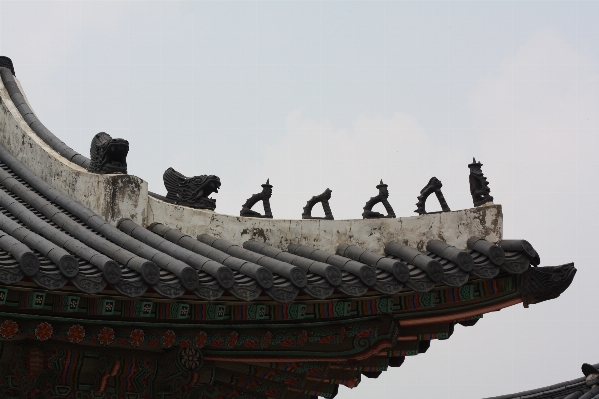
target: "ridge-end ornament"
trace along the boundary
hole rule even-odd
[[[364,219],[387,218],[397,218],[388,200],[389,195],[388,188],[387,190],[388,185],[383,183],[382,178],[379,183],[376,187],[379,191],[378,195],[369,199],[363,207],[364,211],[362,215]],[[386,211],[387,211],[387,215],[384,215],[371,209],[378,203],[382,203]]]
[[[90,157],[91,161],[88,168],[89,172],[100,174],[127,174],[127,167],[126,158],[129,151],[129,143],[127,140],[118,138],[114,139],[108,134],[104,132],[100,132],[94,136],[91,143],[90,150]]]
[[[334,220],[329,203],[332,193],[332,189],[331,191],[328,187],[322,194],[315,196],[308,200],[306,205],[303,209],[302,219],[319,219]],[[321,203],[326,217],[313,217],[311,214],[313,208],[317,203]]]
[[[221,185],[220,177],[213,175],[204,175],[187,177],[170,167],[164,172],[163,177],[164,184],[167,191],[166,200],[174,204],[186,206],[201,209],[215,210],[216,206],[216,200],[209,197],[212,193],[217,193]]]
[[[441,181],[435,177],[432,177],[424,188],[420,191],[420,195],[417,197],[418,201],[416,204],[418,208],[414,211],[420,215],[428,214],[425,208],[427,198],[434,192],[441,206],[443,212],[449,212],[450,209],[441,191],[442,185]],[[437,213],[436,211],[431,213]]]
[[[273,217],[269,201],[272,195],[272,186],[269,182],[268,178],[266,183],[262,185],[262,189],[263,188],[261,192],[253,195],[249,198],[246,201],[242,206],[242,208],[240,212],[240,216],[246,217],[265,218],[273,218]],[[264,209],[264,215],[251,209],[258,201],[262,201]]]
[[[490,195],[490,191],[489,184],[487,179],[482,172],[482,168],[483,164],[477,161],[473,157],[473,162],[467,166],[470,168],[469,182],[471,194],[473,199],[474,206],[476,207],[484,204],[493,201],[493,197]]]

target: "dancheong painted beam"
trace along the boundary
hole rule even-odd
[[[69,148],[41,123],[29,105],[9,59],[0,56],[0,396],[6,398],[294,398],[335,397],[339,384],[355,388],[362,377],[375,378],[390,367],[399,367],[407,357],[427,351],[432,341],[449,339],[457,323],[471,327],[485,314],[521,303],[526,306],[557,297],[572,283],[576,270],[572,264],[540,268],[540,256],[527,241],[502,239],[502,206],[494,204],[481,162],[470,163],[470,186],[475,207],[451,212],[441,192],[441,182],[433,177],[418,196],[417,216],[397,218],[388,199],[387,183],[376,186],[380,194],[367,200],[360,220],[334,220],[329,203],[330,189],[308,201],[302,220],[273,220],[269,202],[277,198],[269,181],[242,206],[241,217],[215,213],[216,201],[208,196],[218,191],[222,181],[215,175],[186,177],[171,169],[165,171],[166,198],[148,192],[147,182],[126,173],[129,142],[100,133],[93,137],[90,159]],[[424,203],[435,192],[444,212],[427,214]],[[322,219],[311,217],[312,207],[321,202],[327,216]],[[387,216],[371,210],[379,201],[386,208]],[[250,209],[260,200],[264,203],[264,215]]]

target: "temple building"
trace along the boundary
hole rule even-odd
[[[581,369],[584,376],[576,379],[541,388],[518,393],[499,396],[486,399],[599,399],[599,364],[593,365],[586,363],[582,365]]]
[[[163,175],[167,196],[151,193],[145,180],[127,173],[128,142],[103,132],[92,137],[89,158],[73,150],[43,125],[28,102],[9,57],[0,57],[0,398],[152,399],[231,398],[334,398],[340,385],[357,388],[362,378],[376,378],[384,371],[393,372],[407,359],[427,351],[432,341],[450,339],[456,325],[473,326],[486,314],[521,303],[524,307],[558,297],[571,283],[576,272],[573,264],[542,267],[540,256],[528,241],[503,237],[502,205],[495,204],[479,161],[464,166],[464,179],[469,178],[473,208],[451,211],[441,191],[442,182],[432,177],[417,197],[416,216],[396,217],[389,199],[388,184],[380,182],[354,220],[335,220],[329,201],[333,194],[329,188],[309,199],[296,220],[278,220],[269,207],[277,192],[268,179],[242,206],[239,217],[216,213],[216,200],[210,197],[222,186],[219,177],[210,174],[187,177],[169,167]],[[426,212],[426,202],[434,193],[443,211]],[[313,207],[323,207],[325,217],[312,217]],[[372,210],[381,203],[386,215]]]

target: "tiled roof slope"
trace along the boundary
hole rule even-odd
[[[582,377],[577,379],[571,380],[545,387],[522,392],[518,393],[486,398],[489,399],[586,399],[599,398],[599,387],[592,388],[588,386],[586,377]],[[599,369],[599,364],[595,364],[594,367]]]
[[[301,291],[316,299],[326,299],[336,290],[350,296],[360,296],[370,289],[386,294],[395,294],[405,286],[417,292],[428,292],[437,284],[460,286],[466,283],[470,275],[483,278],[493,278],[502,270],[511,273],[523,273],[535,259],[536,252],[526,251],[529,246],[521,243],[519,248],[510,241],[505,241],[498,246],[476,238],[471,250],[463,251],[439,241],[431,241],[425,254],[400,243],[388,243],[385,254],[378,254],[353,246],[341,245],[336,254],[301,245],[290,245],[287,252],[259,242],[249,241],[239,246],[224,239],[203,234],[195,239],[161,224],[153,224],[147,229],[129,220],[122,220],[117,229],[88,209],[54,189],[26,168],[4,148],[0,146],[0,228],[4,234],[0,244],[6,259],[9,253],[15,254],[12,261],[7,260],[0,264],[0,279],[5,284],[12,284],[28,275],[42,288],[58,289],[70,281],[84,293],[99,293],[109,284],[120,293],[132,297],[141,295],[150,287],[165,297],[176,298],[189,291],[204,299],[215,300],[228,291],[240,300],[254,300],[263,292],[279,302],[291,302]],[[39,271],[34,271],[35,258],[40,262]],[[500,245],[507,245],[510,250],[504,251]]]

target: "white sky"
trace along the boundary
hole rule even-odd
[[[365,378],[356,390],[341,388],[339,398],[476,398],[511,393],[578,378],[582,362],[599,363],[599,352],[591,342],[599,326],[595,312],[599,274],[595,251],[598,217],[599,71],[599,2],[560,1],[380,2],[0,2],[0,54],[12,57],[17,74],[36,113],[49,129],[79,152],[88,155],[92,136],[100,131],[129,140],[128,171],[148,181],[152,192],[165,193],[161,175],[170,165],[186,175],[219,174],[223,184],[217,199],[217,211],[237,215],[243,202],[269,177],[275,189],[271,203],[275,217],[299,219],[306,200],[328,187],[333,191],[331,206],[336,219],[359,218],[365,201],[375,194],[380,179],[389,184],[390,200],[398,216],[412,216],[419,191],[433,175],[444,183],[443,192],[452,210],[471,207],[467,166],[473,156],[482,161],[496,203],[504,205],[504,237],[528,239],[540,253],[543,266],[574,261],[579,271],[572,286],[558,299],[524,309],[520,306],[487,315],[473,328],[458,327],[449,341],[433,341],[428,353],[407,359],[402,367],[384,372],[376,381]],[[440,209],[433,196],[427,208]]]

